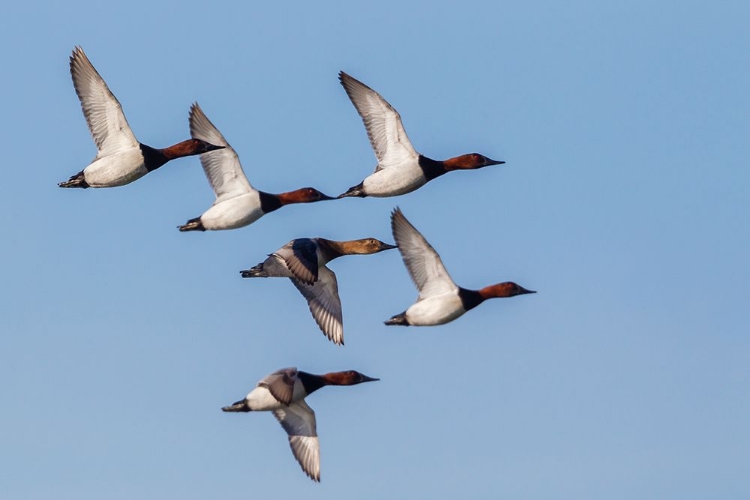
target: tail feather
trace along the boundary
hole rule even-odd
[[[181,226],[178,226],[179,231],[183,232],[197,230],[202,231],[206,230],[201,221],[201,217],[199,217],[188,220],[187,223]]]
[[[89,184],[86,182],[83,170],[75,175],[71,176],[68,181],[58,183],[58,187],[69,188],[88,188]]]
[[[263,262],[249,269],[240,271],[242,278],[265,277],[270,277],[264,270]]]
[[[385,325],[393,325],[410,326],[406,317],[406,312],[403,312],[395,316],[384,322]]]

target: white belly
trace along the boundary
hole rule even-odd
[[[444,324],[454,320],[462,315],[466,312],[457,294],[446,294],[419,301],[412,305],[406,312],[406,317],[410,325],[417,326],[431,326]]]
[[[216,203],[201,216],[201,221],[206,230],[222,230],[239,228],[250,224],[254,222],[264,215],[260,205],[260,198],[257,192],[248,193]]]
[[[254,411],[270,411],[281,408],[285,406],[279,402],[274,398],[266,387],[257,387],[248,394],[245,398],[249,407]]]
[[[287,406],[279,402],[270,392],[265,386],[259,386],[252,390],[245,398],[249,407],[254,411],[271,411],[276,409],[283,408]],[[300,380],[295,380],[295,383],[291,402],[295,402],[304,399],[306,394]]]
[[[401,195],[411,192],[422,186],[427,182],[421,169],[415,164],[404,168],[398,167],[390,167],[379,171],[366,178],[363,182],[364,191],[367,195],[377,197],[385,197]]]
[[[84,169],[84,177],[87,184],[91,187],[112,187],[126,185],[146,175],[148,172],[144,164],[143,156],[138,148],[133,148],[123,152],[97,159]]]

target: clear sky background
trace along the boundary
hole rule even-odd
[[[746,2],[445,2],[381,2],[12,2],[3,8],[2,126],[0,379],[0,497],[5,499],[318,498],[728,499],[750,497],[750,285],[750,174],[747,151],[750,134],[750,8]],[[79,43],[121,103],[138,140],[161,148],[189,137],[187,110],[196,100],[237,151],[253,186],[273,193],[311,185],[333,196],[360,182],[376,165],[363,125],[336,78],[342,69],[376,89],[399,111],[416,150],[439,159],[473,151],[508,162],[500,167],[447,175],[406,196],[387,199],[350,199],[284,208],[241,230],[182,234],[175,227],[202,213],[214,199],[197,157],[176,161],[126,187],[101,190],[62,190],[56,185],[87,165],[96,153],[69,76],[68,56]],[[346,347],[335,347],[318,331],[299,292],[286,280],[241,280],[239,274],[294,237],[319,236],[342,240],[373,236],[392,243],[388,214],[397,205],[436,248],[456,282],[469,289],[511,279],[539,294],[488,302],[449,325],[429,329],[386,327],[381,322],[409,306],[417,296],[397,251],[334,261],[344,309]],[[294,461],[284,433],[271,414],[223,414],[219,407],[240,399],[265,375],[287,365],[317,373],[353,368],[382,381],[353,387],[322,389],[307,400],[317,413],[322,459],[322,484],[308,480]]]

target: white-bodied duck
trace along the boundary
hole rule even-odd
[[[392,213],[391,220],[393,235],[407,269],[419,292],[418,300],[405,311],[387,320],[385,325],[430,326],[445,324],[459,317],[488,299],[493,298],[510,297],[523,294],[536,293],[512,282],[505,282],[485,287],[479,290],[471,290],[456,286],[444,266],[437,252],[403,215],[400,209],[396,208]]]
[[[173,159],[199,154],[222,148],[199,139],[190,139],[163,149],[156,149],[139,142],[134,135],[125,117],[120,104],[89,60],[81,47],[76,47],[70,58],[70,69],[75,89],[80,101],[84,115],[98,151],[92,163],[83,170],[57,185],[67,188],[100,188],[126,185],[142,177]]]
[[[356,371],[333,372],[320,375],[299,371],[295,368],[284,368],[264,377],[245,398],[221,409],[225,412],[271,411],[287,433],[291,449],[302,470],[314,481],[320,481],[320,449],[316,426],[315,413],[304,400],[308,395],[324,386],[347,386],[379,380],[364,375]]]
[[[288,192],[277,194],[268,193],[254,189],[249,182],[242,168],[237,154],[224,137],[203,112],[196,102],[191,107],[189,120],[192,138],[198,139],[223,146],[223,149],[200,155],[200,160],[207,178],[217,198],[211,207],[199,217],[188,220],[186,224],[178,226],[180,231],[209,230],[223,230],[239,228],[251,224],[267,213],[274,211],[286,205],[297,203],[307,203],[334,199],[313,188],[303,188]]]
[[[322,332],[334,343],[340,345],[344,345],[342,311],[336,275],[326,265],[329,261],[344,255],[368,255],[397,247],[372,238],[347,241],[335,241],[322,238],[300,238],[291,241],[273,253],[263,262],[248,270],[240,271],[243,278],[264,277],[288,277],[306,299],[311,313]]]
[[[378,93],[366,85],[342,71],[339,75],[340,81],[363,121],[372,147],[378,161],[374,173],[338,197],[387,197],[401,195],[414,191],[429,181],[450,171],[475,169],[504,163],[504,161],[495,161],[477,153],[467,154],[441,161],[431,159],[418,153],[409,141],[398,112]]]

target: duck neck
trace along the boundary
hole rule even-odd
[[[259,191],[261,210],[265,213],[269,213],[274,211],[278,209],[285,204],[280,200],[280,195],[273,194],[261,191]]]
[[[459,287],[459,297],[465,310],[467,311],[474,308],[480,304],[488,298],[481,293],[481,291],[471,290]]]
[[[343,255],[348,254],[346,246],[347,242],[343,242],[325,239],[326,238],[317,238],[318,244],[325,261],[328,262]]]
[[[422,155],[419,155],[418,160],[419,167],[421,168],[425,177],[428,181],[438,177],[444,174],[448,171],[445,166],[444,162],[431,159]]]
[[[150,172],[157,169],[165,164],[171,159],[165,153],[165,149],[159,149],[153,148],[144,144],[140,144],[141,153],[144,159],[144,167]]]
[[[309,373],[301,371],[298,371],[297,375],[305,390],[306,394],[310,394],[316,391],[322,387],[329,384],[325,381],[324,376]]]

